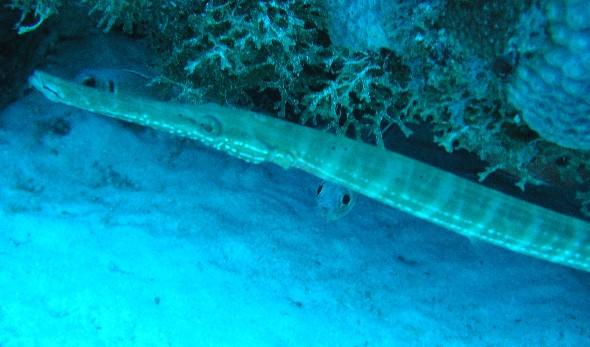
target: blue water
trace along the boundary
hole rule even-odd
[[[319,180],[302,172],[266,165],[251,165],[198,144],[53,103],[32,90],[0,112],[0,346],[482,346],[590,346],[590,274],[524,256],[480,242],[473,241],[360,196],[351,212],[332,222],[320,214],[315,196]],[[67,77],[90,66],[141,66],[143,47],[121,41],[121,37],[101,35],[66,45],[41,67]]]

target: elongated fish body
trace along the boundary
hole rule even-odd
[[[209,146],[253,163],[272,162],[285,168],[294,167],[348,188],[403,211],[471,238],[480,239],[514,251],[590,272],[590,223],[540,207],[477,184],[404,156],[373,146],[249,111],[214,104],[188,105],[161,102],[122,94],[114,95],[66,81],[38,71],[30,79],[31,84],[51,100],[111,117],[139,124],[200,141]]]

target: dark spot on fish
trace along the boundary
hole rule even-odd
[[[221,125],[218,119],[215,117],[211,115],[207,115],[203,117],[203,118],[199,123],[199,127],[206,133],[210,135],[215,136],[219,135],[221,132]]]
[[[113,80],[109,80],[108,83],[108,91],[111,93],[115,93],[115,82]]]
[[[154,300],[154,304],[159,305],[161,301],[160,297],[159,296],[155,296],[157,297],[154,297],[153,302]]]
[[[202,129],[207,133],[212,133],[214,130],[213,126],[211,124],[204,122],[203,122],[199,124]]]
[[[206,115],[200,118],[198,121],[190,117],[188,117],[183,114],[178,114],[178,117],[182,118],[188,121],[193,124],[204,132],[205,134],[213,136],[218,136],[221,132],[221,124],[217,118],[211,115]]]
[[[316,193],[316,195],[319,195],[321,192],[323,188],[323,181],[322,183],[318,185]]]
[[[350,195],[346,194],[345,193],[342,197],[342,204],[347,205],[350,203],[351,199]]]
[[[96,88],[97,86],[97,79],[92,76],[88,76],[82,79],[82,85],[93,88]]]

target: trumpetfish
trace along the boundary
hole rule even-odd
[[[510,250],[585,271],[590,271],[590,223],[513,197],[470,181],[432,166],[385,149],[250,111],[211,103],[194,105],[158,101],[121,92],[113,94],[68,81],[37,70],[30,78],[30,84],[50,100],[110,117],[152,128],[199,141],[206,145],[251,163],[271,162],[285,168],[296,168],[374,199],[395,208],[473,239],[480,239]]]

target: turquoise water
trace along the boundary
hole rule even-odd
[[[590,346],[590,275],[468,239],[355,194],[354,207],[338,218],[325,218],[325,200],[318,202],[319,179],[301,172],[266,164],[249,164],[199,144],[50,102],[33,90],[27,90],[0,110],[0,296],[0,346],[489,346]],[[89,68],[98,68],[119,87],[145,94],[142,76],[151,76],[150,53],[140,39],[92,30],[87,34],[58,41],[35,66],[83,82]],[[458,161],[455,168],[459,171],[472,163]],[[132,70],[133,74],[113,74],[123,69]]]

